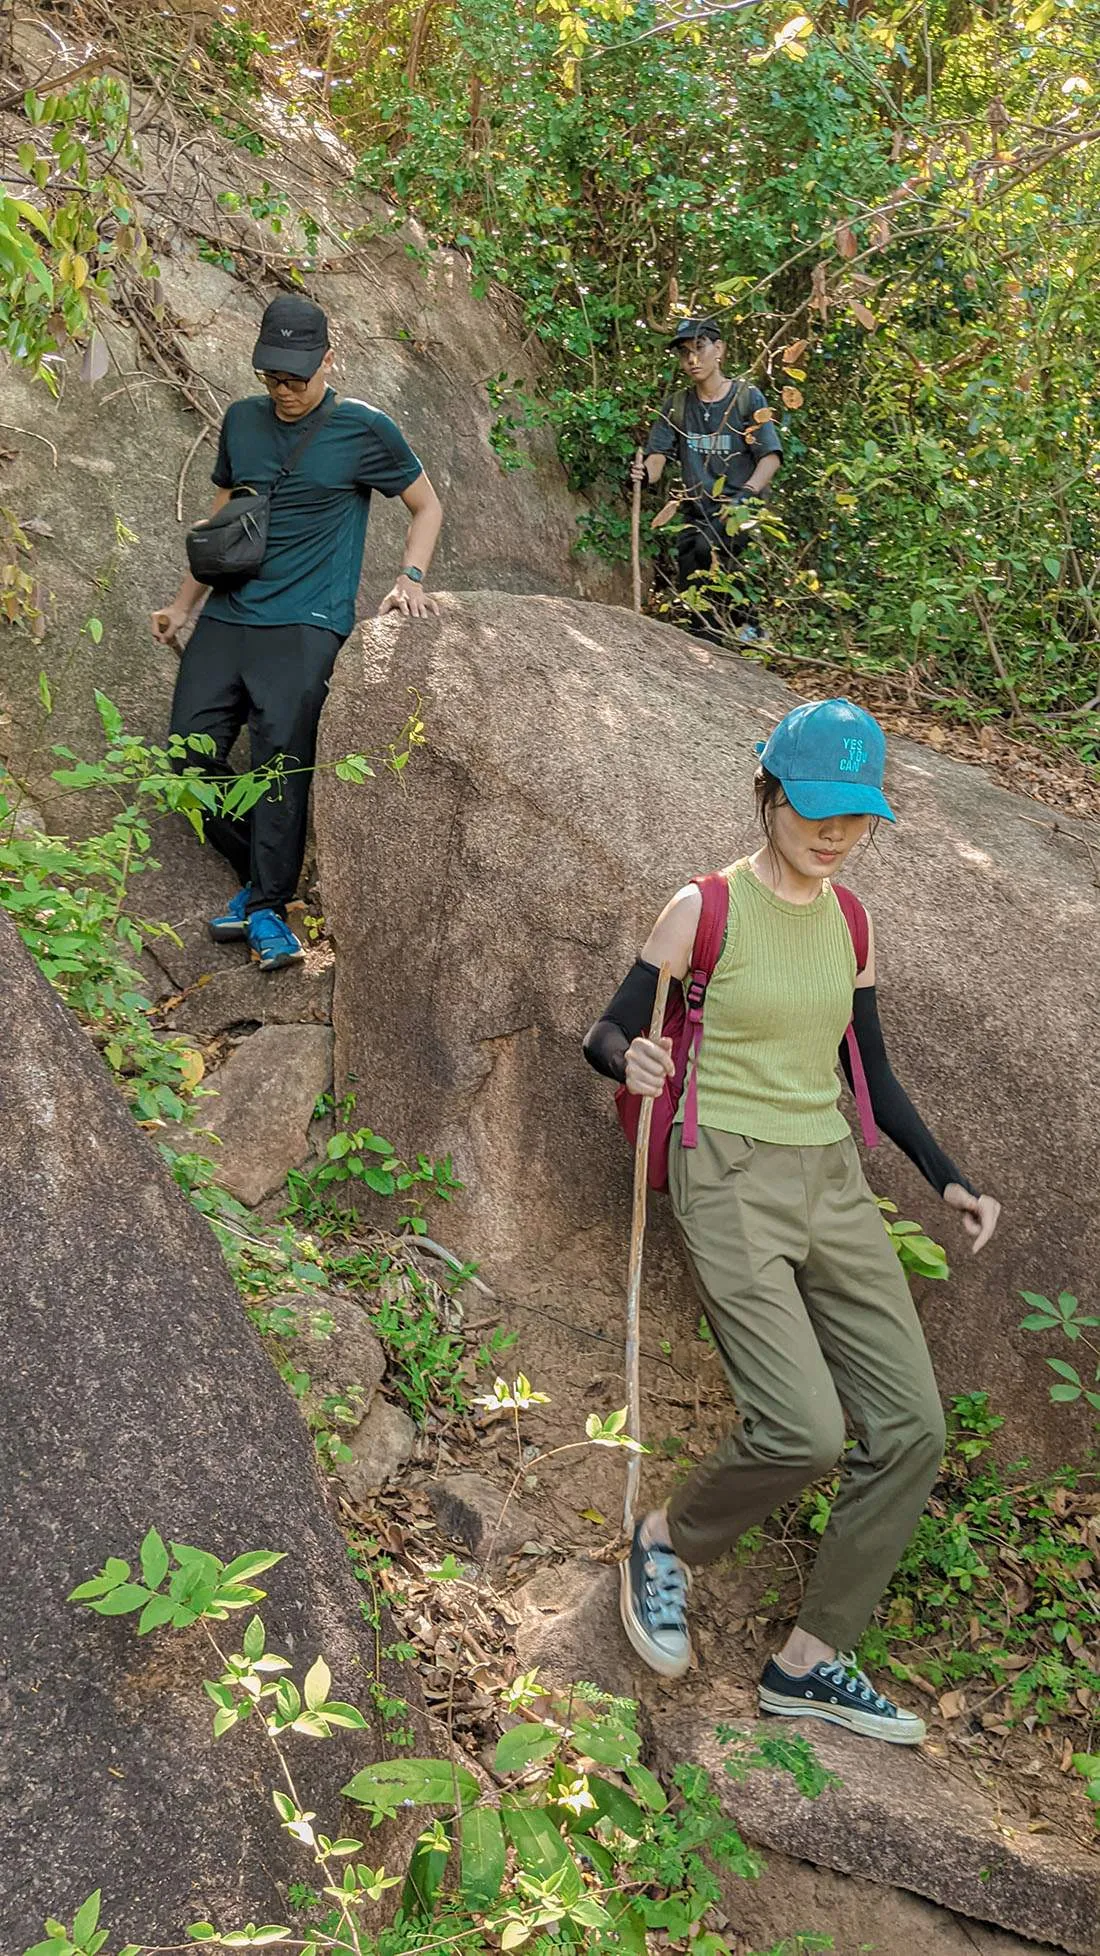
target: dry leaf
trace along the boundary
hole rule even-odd
[[[810,310],[818,312],[824,320],[828,316],[829,298],[827,288],[827,267],[823,261],[815,266],[811,278]]]
[[[785,406],[794,411],[802,406],[804,397],[800,389],[793,385],[783,386],[781,397]]]
[[[782,364],[786,367],[796,366],[809,346],[809,340],[804,338],[791,343],[782,350]]]
[[[674,518],[678,512],[680,499],[675,497],[668,502],[663,507],[653,518],[650,525],[651,529],[656,530],[662,528]]]
[[[904,144],[905,137],[903,129],[899,128],[894,131],[891,143],[890,160],[895,163],[899,161]]]
[[[195,1046],[188,1046],[185,1052],[180,1052],[180,1079],[187,1088],[197,1088],[206,1072],[201,1052],[196,1052]]]
[[[942,1695],[938,1702],[938,1709],[945,1720],[954,1720],[963,1714],[966,1709],[966,1696],[961,1690],[953,1690]]]
[[[881,213],[872,220],[870,228],[870,239],[872,246],[878,249],[884,248],[889,241],[891,233],[889,221],[885,214]]]
[[[595,1525],[600,1526],[606,1525],[606,1517],[597,1509],[590,1507],[579,1511],[580,1517]]]
[[[758,425],[763,425],[772,421],[774,417],[770,408],[764,407],[755,411],[753,417],[754,422]]]
[[[98,331],[94,331],[85,349],[80,370],[80,379],[86,383],[93,384],[104,378],[109,370],[110,360],[107,346]]]
[[[876,318],[869,308],[860,301],[854,299],[850,304],[850,310],[857,321],[868,331],[874,330],[877,324]]]
[[[845,222],[837,227],[835,234],[836,247],[840,255],[845,259],[853,259],[858,253],[858,242],[854,233]]]

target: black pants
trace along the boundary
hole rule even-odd
[[[207,817],[206,833],[244,883],[252,884],[248,910],[272,909],[281,915],[296,892],[306,844],[309,795],[318,725],[335,660],[343,641],[339,634],[308,625],[240,626],[201,616],[180,663],[171,716],[171,733],[211,735],[217,751],[206,760],[194,755],[175,764],[180,770],[199,761],[209,778],[225,782],[229,754],[246,720],[250,731],[252,768],[261,768],[281,754],[287,771],[280,785],[261,799],[247,818]]]
[[[749,533],[742,530],[728,535],[721,520],[722,513],[728,516],[728,504],[723,511],[710,511],[688,501],[683,506],[684,527],[677,538],[677,589],[683,594],[697,581],[710,577],[715,552],[719,570],[728,574],[735,571],[737,561],[748,547]],[[696,614],[697,622],[691,627],[694,635],[719,641],[724,637],[721,625],[733,627],[756,621],[753,607],[732,605],[728,600],[712,595],[710,607],[704,615]]]

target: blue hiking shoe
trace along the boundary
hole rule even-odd
[[[859,1734],[899,1745],[917,1745],[926,1737],[926,1726],[919,1717],[901,1708],[876,1691],[850,1655],[840,1654],[832,1660],[820,1663],[807,1673],[791,1674],[772,1658],[763,1673],[759,1690],[760,1710],[773,1716],[814,1718],[844,1727]]]
[[[633,1648],[651,1669],[668,1678],[679,1678],[688,1670],[692,1655],[686,1620],[688,1571],[669,1547],[642,1544],[640,1523],[636,1528],[628,1557],[620,1566],[620,1613],[625,1631]]]
[[[247,936],[253,958],[259,963],[261,970],[271,971],[304,959],[303,948],[289,925],[272,910],[262,909],[251,913],[247,920]]]
[[[246,907],[251,895],[251,885],[245,885],[227,906],[225,911],[209,920],[210,935],[218,942],[237,941],[243,940],[247,935]]]

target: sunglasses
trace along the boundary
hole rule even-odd
[[[255,370],[257,378],[270,393],[283,389],[293,393],[302,393],[308,388],[312,377],[303,377],[278,373]]]

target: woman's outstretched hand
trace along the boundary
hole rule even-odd
[[[1001,1205],[994,1197],[987,1195],[975,1196],[957,1183],[951,1183],[944,1189],[943,1198],[946,1204],[962,1213],[964,1229],[973,1238],[972,1253],[977,1254],[988,1242],[996,1229],[1001,1212]]]
[[[666,1080],[674,1074],[671,1038],[663,1037],[656,1040],[639,1035],[632,1041],[625,1055],[625,1082],[629,1092],[651,1099],[659,1098]]]

